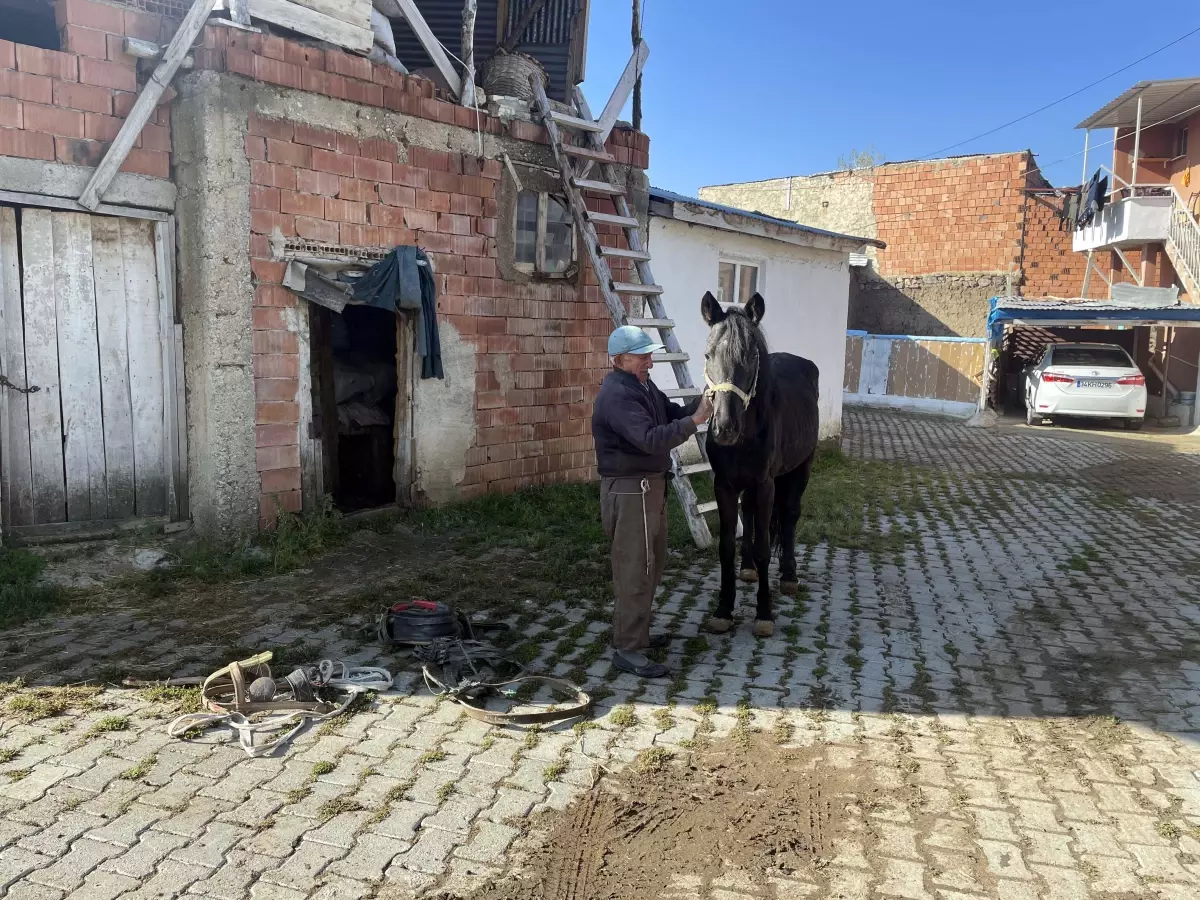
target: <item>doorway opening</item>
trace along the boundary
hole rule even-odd
[[[319,433],[322,445],[324,488],[340,511],[351,512],[385,506],[396,503],[395,452],[397,393],[397,317],[394,311],[369,306],[347,305],[340,314],[315,306],[311,306],[314,429]]]

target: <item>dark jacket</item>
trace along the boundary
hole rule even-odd
[[[634,375],[615,369],[605,379],[594,403],[592,425],[599,475],[613,477],[659,475],[667,473],[671,469],[670,450],[684,443],[697,429],[688,410],[672,402],[650,381],[644,386]]]

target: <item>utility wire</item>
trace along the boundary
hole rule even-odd
[[[1038,114],[1080,94],[1125,71],[1200,32],[1200,26],[1132,62],[1084,86],[1029,113],[989,130],[917,158],[922,159],[940,156],[948,151],[995,133]]]

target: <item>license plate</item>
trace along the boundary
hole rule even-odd
[[[1113,387],[1113,382],[1109,381],[1091,380],[1081,380],[1076,381],[1078,388],[1102,388],[1106,389]]]

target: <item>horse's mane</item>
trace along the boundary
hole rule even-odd
[[[729,310],[721,324],[725,326],[721,341],[713,348],[724,368],[732,369],[751,358],[756,358],[758,362],[758,391],[763,392],[768,386],[764,380],[768,375],[767,359],[769,352],[766,340],[761,331],[742,310],[735,307]]]

